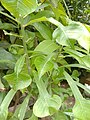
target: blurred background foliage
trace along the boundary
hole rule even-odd
[[[70,13],[70,16],[72,20],[79,21],[83,23],[89,24],[90,26],[90,0],[62,0],[63,3],[65,8],[67,8],[65,6],[65,2],[67,6]]]

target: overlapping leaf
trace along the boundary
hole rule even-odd
[[[90,34],[88,30],[86,29],[84,25],[78,22],[71,21],[69,25],[67,26],[60,26],[54,31],[53,35],[53,39],[54,39],[60,44],[64,46],[71,46],[71,43],[75,41],[72,40],[77,40],[80,45],[84,48],[89,51],[90,47]]]
[[[85,99],[84,99],[79,90],[77,86],[70,75],[66,72],[64,70],[64,73],[65,77],[69,84],[75,97],[76,101],[76,102],[73,109],[74,117],[81,120],[89,120],[90,118],[90,114],[89,116],[90,112],[89,113],[90,109],[90,101]]]
[[[81,120],[89,120],[90,118],[90,100],[88,100],[82,99],[84,100],[80,100],[80,103],[77,101],[73,109],[74,117]]]
[[[16,63],[15,66],[14,70],[17,76],[18,76],[18,75],[21,71],[25,61],[25,55],[24,55],[20,57]]]
[[[42,56],[36,58],[34,62],[38,72],[39,78],[39,79],[43,76],[41,75],[45,75],[43,74],[51,70],[52,70],[53,66],[53,65],[52,61],[50,61],[52,57],[53,54],[46,57]]]
[[[4,69],[13,68],[15,64],[16,61],[14,56],[10,53],[1,47],[0,50],[0,69]],[[2,53],[3,53],[3,54],[2,55]]]
[[[42,53],[49,55],[50,54],[57,49],[58,49],[58,45],[52,41],[50,40],[45,40],[39,44],[35,49],[34,51],[44,52]]]
[[[61,105],[61,98],[57,95],[52,95],[52,96],[47,92],[44,82],[42,80],[38,80],[38,76],[36,79],[36,83],[39,91],[39,97],[34,105],[33,110],[33,114],[34,112],[35,116],[40,117],[44,117],[54,114],[58,109],[59,111],[59,109]]]
[[[90,69],[90,54],[85,55],[87,54],[82,54],[82,53],[67,47],[65,48],[64,48],[66,52],[67,53],[68,53],[73,57],[82,65],[86,67],[88,68],[86,69]]]
[[[37,0],[1,0],[2,5],[14,16],[17,18],[20,17],[24,17],[31,13],[35,11],[37,7]]]
[[[7,75],[4,76],[4,79],[6,79],[11,87],[16,90],[23,89],[29,86],[32,80],[31,79],[30,75],[29,75],[25,73],[21,72],[18,76],[14,73]]]

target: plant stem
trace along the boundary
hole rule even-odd
[[[65,1],[66,0],[63,0],[63,2],[66,8],[69,18],[71,19],[71,15],[69,11],[68,7]]]
[[[24,37],[22,37],[24,49],[24,53],[26,54],[26,63],[28,70],[28,74],[30,74],[30,70],[31,70],[30,66],[28,53],[27,48],[27,46],[25,40],[25,32],[24,27],[25,26],[21,25],[21,35]]]

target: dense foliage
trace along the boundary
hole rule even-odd
[[[90,106],[90,102],[89,98],[90,90],[80,78],[84,72],[89,74],[90,70],[90,19],[90,11],[89,0],[83,0],[79,1],[73,0],[38,0],[1,0],[0,11],[0,46],[0,107],[0,120],[38,120],[40,119],[45,120],[44,116],[45,117],[49,116],[48,120],[49,119],[56,120],[90,120],[90,114],[89,116]]]

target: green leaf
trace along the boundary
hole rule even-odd
[[[18,0],[17,5],[18,10],[19,14],[19,16],[21,16],[25,17],[29,14],[35,11],[37,7],[37,0]]]
[[[15,113],[13,115],[10,119],[11,120],[15,120],[13,119],[18,120],[23,120],[27,109],[28,104],[30,97],[30,95],[28,95],[23,102],[19,107],[19,109],[16,109]]]
[[[4,76],[4,79],[6,79],[11,87],[16,90],[24,89],[24,88],[28,87],[31,83],[32,80],[31,79],[30,75],[29,75],[25,73],[21,72],[18,76],[14,73],[7,75]]]
[[[90,47],[90,33],[89,32],[83,24],[79,22],[73,22],[75,21],[71,22],[67,28],[67,30],[66,31],[70,39],[74,39],[77,40],[80,45],[88,51],[89,51]]]
[[[51,120],[68,120],[67,116],[63,113],[60,111],[59,111],[53,115],[53,119]]]
[[[90,101],[89,100],[85,100],[82,96],[78,88],[72,78],[68,73],[64,71],[64,73],[65,77],[69,84],[71,88],[76,99],[76,102],[73,109],[74,117],[78,118],[76,119],[85,120],[89,120],[90,118],[89,114],[90,112],[89,113],[90,109]]]
[[[64,52],[68,53],[73,57],[82,65],[88,68],[89,70],[90,67],[90,63],[89,65],[90,61],[90,54],[85,55],[87,54],[82,54],[82,53],[75,50],[71,49],[67,47],[63,49],[66,51]]]
[[[34,62],[36,67],[38,71],[39,79],[47,72],[51,70],[52,70],[53,66],[53,63],[50,61],[53,54],[50,55],[46,57],[42,56],[36,58]]]
[[[16,90],[15,92],[12,88],[5,97],[1,105],[0,106],[0,120],[6,120],[7,118],[8,112],[8,108],[11,101],[16,92]]]
[[[24,65],[25,59],[25,55],[24,55],[20,57],[16,63],[15,66],[14,70],[17,76],[18,76],[18,75],[21,71]]]
[[[48,97],[45,95],[44,99],[43,97],[39,97],[35,104],[34,103],[33,112],[37,117],[44,117],[54,114],[58,109],[59,111],[59,109],[61,105],[61,100],[59,96],[55,95],[51,96],[53,97]]]
[[[33,113],[32,116],[28,119],[26,120],[38,120],[38,119]]]
[[[39,91],[39,95],[40,95],[38,99],[34,105],[33,108],[33,114],[34,112],[35,116],[40,117],[44,117],[54,114],[58,109],[59,111],[59,109],[61,105],[61,98],[60,97],[56,95],[52,95],[52,96],[48,94],[47,90],[46,89],[45,85],[42,80],[38,80],[38,78],[35,79],[37,80],[36,83]]]
[[[88,66],[86,67],[90,68],[90,54],[84,56],[80,59],[83,61],[83,65]]]
[[[36,47],[34,51],[36,51],[43,52],[43,53],[48,55],[52,53],[54,51],[60,47],[57,45],[57,44],[50,40],[45,40],[41,42],[40,43],[37,47]]]
[[[78,88],[71,76],[66,72],[64,70],[64,74],[65,78],[70,86],[76,100],[77,101],[81,102],[80,101],[81,99],[82,101],[83,97]]]
[[[19,16],[19,13],[17,7],[17,0],[1,0],[2,5],[14,16],[17,17]]]
[[[76,104],[75,104],[73,109],[74,117],[80,120],[90,120],[90,100],[88,100],[82,99],[84,100],[80,100],[80,104],[77,100]]]
[[[90,89],[89,89],[84,85],[80,83],[75,81],[77,85],[78,86],[85,90],[86,92],[90,94]]]
[[[12,30],[16,27],[12,24],[10,23],[2,23],[0,19],[0,29],[5,30]]]
[[[10,47],[10,43],[9,43],[5,40],[1,40],[0,43],[0,47],[5,48],[3,49],[8,49]]]
[[[33,26],[39,31],[43,38],[47,40],[51,40],[52,38],[52,33],[50,28],[49,27],[49,26],[44,25],[46,24],[40,23],[34,23]]]
[[[73,43],[74,41],[72,40],[77,40],[80,45],[88,51],[89,51],[90,47],[90,34],[88,30],[86,29],[84,25],[78,22],[71,21],[68,26],[64,27],[66,26],[58,26],[58,28],[54,31],[53,35],[53,39],[54,39],[61,45],[66,46],[70,46],[71,45],[71,41],[70,41],[71,39]]]
[[[25,17],[29,14],[35,11],[37,7],[37,0],[1,0],[2,5],[14,16],[17,18],[20,17]]]
[[[63,25],[62,27],[56,28],[54,32],[53,33],[53,39],[56,40],[57,43],[64,46],[70,46],[70,43],[69,38],[66,32],[65,33],[65,29]]]
[[[5,69],[12,68],[10,69],[14,68],[15,62],[15,58],[12,54],[8,52],[4,49],[1,47],[0,48],[0,69]],[[3,53],[3,54],[2,55],[2,53]]]

